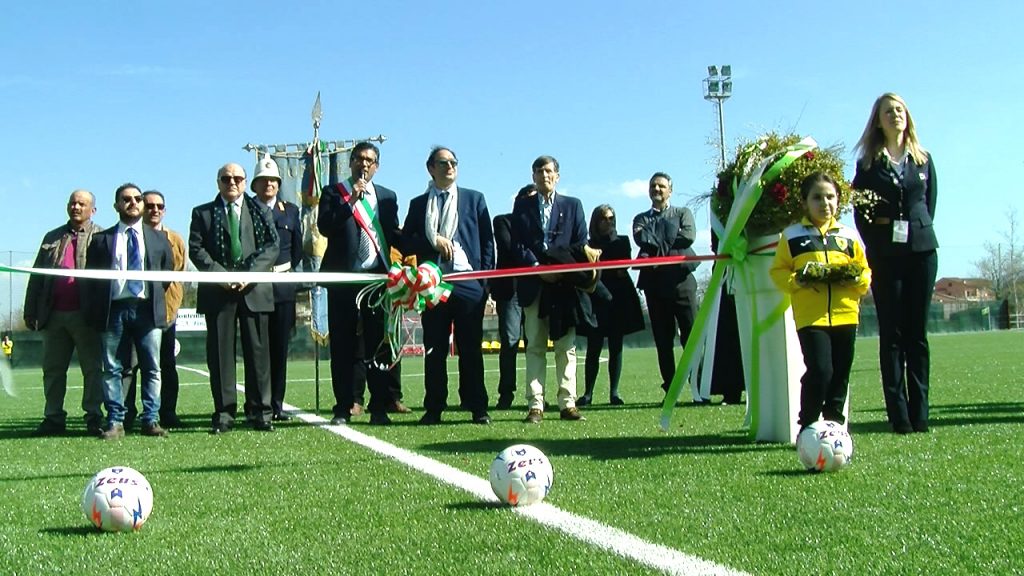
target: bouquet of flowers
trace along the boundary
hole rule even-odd
[[[839,214],[849,209],[851,200],[851,188],[843,175],[842,146],[816,148],[805,153],[769,181],[762,177],[761,185],[762,193],[745,227],[748,234],[753,236],[779,233],[787,226],[800,220],[805,213],[800,193],[800,184],[806,176],[815,171],[822,171],[833,177],[839,184]],[[801,137],[793,134],[785,135],[770,132],[751,142],[741,142],[736,156],[718,175],[716,187],[710,195],[712,210],[721,221],[725,222],[732,207],[739,185],[764,159],[782,156],[788,147],[800,142]]]
[[[802,283],[806,284],[817,283],[837,283],[857,280],[863,272],[863,267],[856,263],[834,264],[813,261],[807,263],[804,268],[798,271],[796,275],[798,280]]]

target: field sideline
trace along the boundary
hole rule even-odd
[[[206,434],[211,403],[206,381],[193,371],[182,371],[181,413],[191,427],[162,440],[132,436],[113,444],[78,435],[43,440],[27,437],[40,418],[42,402],[38,370],[15,370],[19,397],[0,396],[0,574],[63,573],[179,574],[217,572],[287,573],[506,574],[510,572],[602,574],[701,573],[719,567],[754,574],[979,574],[1024,574],[1023,465],[1011,439],[1024,421],[1024,376],[1019,375],[1024,332],[936,335],[932,339],[932,433],[900,437],[887,432],[878,379],[875,339],[860,339],[851,388],[855,463],[839,474],[811,475],[801,471],[789,446],[750,443],[742,429],[742,406],[678,407],[669,434],[657,432],[660,396],[653,349],[627,350],[621,390],[628,406],[608,407],[606,373],[602,373],[586,422],[572,423],[550,418],[540,426],[522,425],[523,399],[511,411],[492,411],[492,427],[471,426],[466,412],[445,412],[446,425],[421,428],[422,372],[418,357],[403,364],[405,400],[417,413],[398,417],[391,428],[370,428],[363,416],[343,432],[394,446],[400,453],[440,462],[437,474],[459,478],[473,489],[457,488],[332,433],[320,424],[332,405],[326,362],[321,365],[321,415],[313,414],[312,361],[292,364],[288,402],[310,412],[269,435],[241,429],[219,438]],[[131,465],[146,474],[155,489],[155,512],[143,530],[133,535],[100,535],[90,528],[78,507],[81,490],[94,471],[115,464]],[[482,482],[495,452],[518,441],[536,445],[549,455],[557,475],[547,506],[519,515],[492,502]],[[651,562],[644,563],[526,519],[558,510],[580,526],[607,526],[612,533],[675,554],[676,570]],[[85,433],[76,413],[80,388],[68,392],[71,434]],[[683,565],[687,557],[708,561],[699,572]],[[494,400],[497,375],[489,371],[489,390]],[[450,402],[457,402],[454,360]],[[69,383],[80,386],[80,377],[73,369]]]

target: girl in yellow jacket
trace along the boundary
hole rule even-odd
[[[845,425],[843,410],[848,393],[850,371],[854,354],[860,299],[867,291],[870,284],[870,274],[861,239],[856,231],[836,221],[839,186],[832,177],[822,172],[814,172],[803,180],[800,191],[806,210],[806,218],[783,231],[770,273],[779,289],[791,295],[793,312],[806,369],[801,381],[801,403],[798,423],[802,429],[822,417]]]

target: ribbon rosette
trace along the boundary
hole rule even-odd
[[[442,281],[442,273],[436,264],[432,262],[426,262],[415,268],[393,264],[388,272],[386,283],[386,290],[393,309],[400,309],[421,312],[427,308],[432,308],[439,303],[447,301],[452,291],[452,284]]]

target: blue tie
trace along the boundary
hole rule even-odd
[[[128,228],[127,249],[127,269],[130,271],[142,271],[142,265],[138,239],[136,230],[133,228]],[[138,297],[142,294],[144,285],[142,280],[133,279],[127,281],[126,285],[128,290],[133,296]]]

